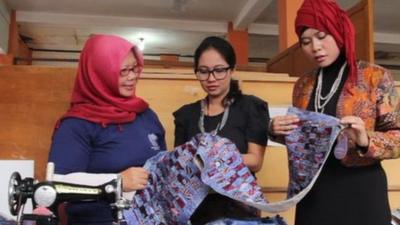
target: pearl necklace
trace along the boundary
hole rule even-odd
[[[342,66],[337,77],[332,86],[330,91],[329,92],[326,96],[322,96],[322,89],[323,73],[323,69],[321,68],[319,73],[316,90],[314,102],[314,108],[316,112],[318,112],[323,113],[327,104],[331,99],[336,92],[341,82],[345,68],[346,68],[347,62],[345,62]],[[320,102],[325,101],[322,103]]]

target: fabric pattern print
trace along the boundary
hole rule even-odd
[[[248,167],[244,165],[242,157],[234,144],[227,139],[211,135],[199,136],[199,143],[196,156],[204,162],[204,168],[202,168],[201,177],[202,181],[209,186],[215,191],[221,194],[236,200],[246,203],[250,202],[262,204],[266,204],[267,202],[264,198],[262,191]]]
[[[288,115],[297,115],[299,119],[298,126],[291,134],[287,135],[285,139],[288,152],[289,164],[289,178],[288,197],[291,197],[305,189],[317,176],[328,156],[341,130],[338,118],[319,113],[303,110],[293,107],[288,109]],[[342,149],[345,144],[341,143],[348,140],[345,138],[341,138],[340,143],[336,145],[339,147],[336,151],[340,157],[345,150]]]
[[[208,193],[211,188],[215,191],[237,200],[247,203],[251,203],[266,204],[267,202],[264,198],[261,189],[257,184],[255,178],[244,164],[241,155],[234,144],[229,140],[213,134],[204,133],[198,135],[188,142],[176,148],[172,151],[161,152],[147,161],[144,166],[150,173],[149,183],[145,189],[137,191],[133,198],[132,209],[124,211],[125,217],[129,224],[164,224],[168,225],[181,224],[187,224],[190,217]]]
[[[296,114],[300,119],[299,126],[291,134],[286,137],[289,159],[290,180],[288,190],[288,199],[282,201],[270,203],[265,199],[262,190],[258,185],[255,178],[244,164],[240,153],[230,140],[209,133],[199,134],[190,141],[170,151],[162,152],[147,161],[144,167],[151,173],[149,183],[145,189],[137,192],[133,199],[133,207],[124,214],[130,224],[157,224],[174,225],[187,224],[191,215],[211,189],[221,194],[264,211],[275,213],[284,211],[294,206],[310,191],[320,172],[341,130],[338,119],[324,114],[306,111],[293,107],[288,109],[288,114]],[[345,154],[346,138],[339,138],[336,146],[338,146],[337,155]],[[225,224],[240,224],[244,221],[231,220]],[[268,224],[260,221],[252,221],[247,224]],[[220,224],[230,219],[215,221]],[[269,224],[280,224],[276,221]]]
[[[125,211],[125,217],[129,224],[163,224],[167,225],[182,224],[186,224],[194,211],[208,193],[209,188],[203,184],[200,178],[200,171],[193,162],[193,158],[197,147],[197,139],[192,140],[178,147],[173,151],[162,152],[149,159],[143,167],[151,172],[147,186],[145,189],[137,191],[133,198],[132,209]]]

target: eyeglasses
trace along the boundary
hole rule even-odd
[[[225,79],[228,73],[227,72],[227,71],[232,68],[228,66],[229,67],[220,67],[214,68],[210,70],[207,68],[200,68],[196,69],[195,74],[196,72],[197,79],[201,81],[205,81],[209,79],[211,73],[213,75],[216,80],[220,80]]]
[[[138,76],[140,72],[140,68],[139,66],[135,66],[131,68],[124,68],[120,70],[120,75],[123,77],[128,76],[130,72],[133,72],[135,76]]]

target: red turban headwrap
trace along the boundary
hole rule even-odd
[[[356,81],[357,71],[355,45],[355,34],[354,27],[347,13],[339,7],[335,0],[305,0],[297,13],[295,24],[296,33],[300,39],[300,37],[305,28],[313,28],[326,33],[332,35],[341,50],[344,51],[350,70],[350,80],[354,82]]]
[[[132,51],[139,67],[142,69],[144,62],[143,57],[138,48],[126,40],[116,36],[108,35],[93,35],[86,42],[80,57],[78,70],[72,95],[71,104],[70,108],[63,117],[73,117],[80,118],[104,125],[112,123],[123,123],[133,121],[138,113],[142,112],[148,108],[148,104],[143,100],[135,96],[127,97],[120,96],[118,80],[119,80],[121,66],[123,61],[130,51]]]

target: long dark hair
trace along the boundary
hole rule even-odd
[[[194,57],[194,72],[196,72],[198,67],[199,59],[203,52],[211,48],[217,50],[224,59],[228,64],[231,69],[235,69],[236,65],[236,56],[234,50],[232,46],[229,42],[222,38],[215,36],[211,36],[204,39],[198,47],[195,52]],[[242,92],[239,86],[239,81],[232,79],[230,81],[230,86],[229,91],[227,95],[224,99],[224,103],[230,102],[242,96]]]

